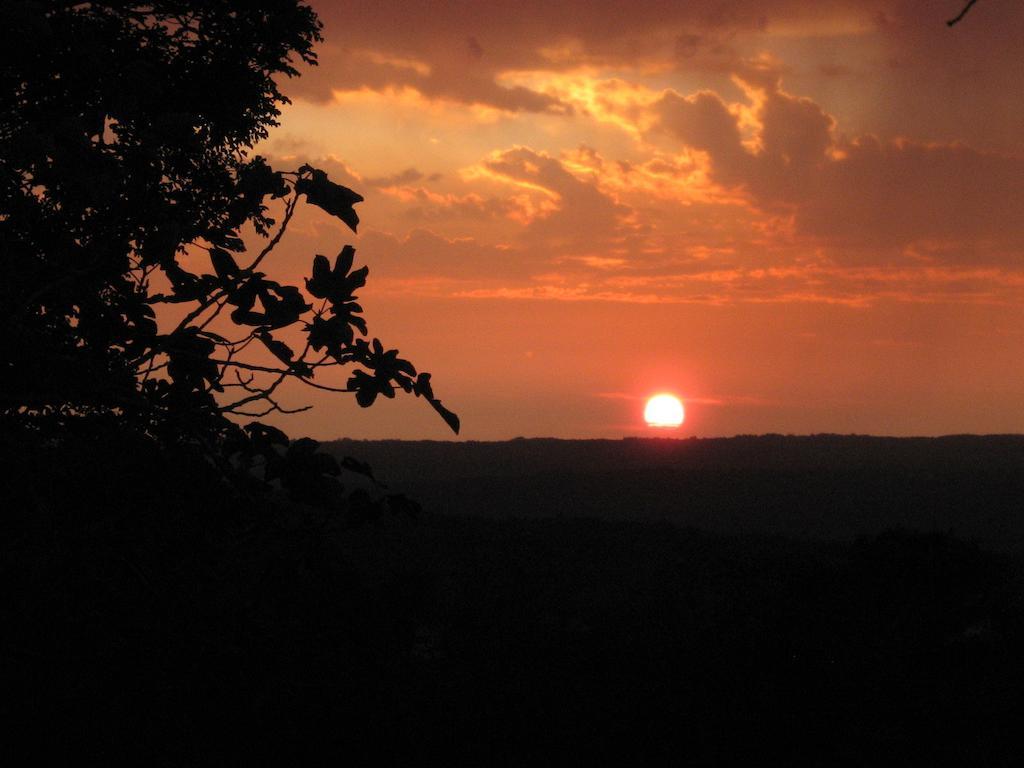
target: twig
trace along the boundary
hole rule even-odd
[[[960,22],[977,1],[978,0],[969,0],[959,14],[954,18],[946,22],[950,28]]]
[[[332,392],[350,393],[358,391],[356,389],[331,387],[326,385],[319,384],[305,378],[299,377],[299,379],[302,383],[314,388]]]
[[[253,262],[243,270],[243,273],[252,273],[255,269],[262,261],[276,246],[281,240],[294,213],[298,200],[298,194],[296,194],[286,202],[285,213],[280,226],[274,237],[270,240]]]

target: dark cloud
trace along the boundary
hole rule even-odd
[[[708,48],[713,58],[734,57],[722,43],[736,32],[764,30],[775,19],[823,17],[848,3],[822,0],[809,12],[806,3],[788,0],[769,3],[747,0],[724,3],[687,3],[639,2],[624,4],[615,0],[570,0],[554,3],[543,0],[493,3],[473,2],[438,3],[431,0],[380,0],[341,4],[321,0],[313,3],[324,24],[325,44],[319,47],[321,66],[288,86],[291,94],[322,101],[330,98],[332,90],[410,86],[429,98],[485,105],[508,111],[567,111],[565,106],[545,95],[523,88],[502,88],[495,80],[502,71],[537,68],[571,68],[586,64],[627,65],[654,58],[687,60]]]
[[[411,184],[423,180],[425,177],[423,173],[415,168],[407,168],[400,172],[386,176],[380,177],[368,177],[364,180],[367,185],[375,187],[388,187]]]
[[[675,42],[674,53],[677,59],[692,59],[698,52],[705,41],[701,35],[693,33],[683,33],[678,36]]]
[[[582,180],[568,170],[559,159],[526,147],[517,147],[498,154],[483,164],[489,171],[508,180],[547,190],[555,200],[554,209],[533,218],[524,234],[530,240],[542,243],[560,253],[571,253],[575,250],[587,250],[607,245],[629,229],[624,219],[631,213],[629,208],[615,201],[592,181]]]
[[[345,4],[318,0],[314,4],[324,22],[325,43],[318,47],[321,65],[286,85],[286,92],[297,97],[327,102],[334,90],[347,91],[413,88],[428,99],[482,105],[508,112],[570,113],[569,107],[548,95],[526,87],[502,88],[500,77],[509,71],[566,70],[587,66],[617,69],[675,67],[679,72],[726,75],[759,50],[793,51],[793,41],[814,46],[823,64],[817,69],[805,62],[790,62],[822,81],[846,80],[845,88],[855,88],[866,126],[887,136],[911,134],[934,141],[967,140],[977,146],[1005,150],[1019,145],[1024,115],[1024,100],[1013,97],[1024,74],[1024,59],[1019,52],[1019,31],[1024,29],[1024,3],[990,3],[952,31],[943,22],[958,8],[958,0],[753,0],[705,3],[640,0],[627,4],[614,0],[522,0],[518,2],[436,2],[429,0],[362,0]],[[842,45],[858,49],[860,60],[835,63],[830,59]],[[986,110],[994,119],[979,121],[973,116]],[[752,81],[754,71],[742,75]]]
[[[439,57],[428,62],[415,58],[405,58],[370,49],[354,49],[340,50],[332,46],[325,46],[319,67],[304,72],[302,77],[286,84],[286,92],[292,97],[299,97],[317,101],[330,101],[335,91],[357,91],[363,89],[382,91],[389,89],[413,88],[426,98],[487,106],[509,112],[549,112],[567,114],[572,112],[571,107],[548,95],[519,86],[505,87],[495,81],[496,73],[477,66],[468,53],[453,61],[446,57]]]
[[[445,285],[448,290],[454,285],[477,285],[494,280],[508,281],[522,280],[529,271],[544,267],[543,258],[526,250],[501,247],[479,242],[472,238],[447,238],[424,227],[417,227],[403,237],[380,231],[368,231],[361,239],[364,253],[373,254],[371,271],[376,279],[391,281],[412,280],[419,283],[421,290],[429,282]]]
[[[837,245],[846,244],[902,247],[919,241],[959,241],[965,248],[944,250],[939,258],[973,260],[989,258],[1003,261],[1011,252],[1005,248],[1024,243],[1024,159],[981,152],[963,145],[929,144],[907,140],[885,141],[869,136],[848,140],[835,136],[833,119],[814,102],[776,89],[762,94],[757,116],[761,123],[756,150],[743,143],[739,119],[715,93],[700,92],[687,97],[668,91],[655,106],[658,127],[683,143],[709,154],[713,181],[745,190],[754,204],[767,212],[791,211],[798,231]],[[1006,247],[978,250],[978,241]]]

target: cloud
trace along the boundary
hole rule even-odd
[[[736,117],[718,95],[709,91],[701,91],[686,97],[669,90],[654,106],[653,110],[656,116],[656,127],[666,132],[687,146],[708,153],[712,161],[716,179],[727,186],[742,183],[750,174],[752,158],[742,145],[742,135]]]
[[[320,54],[320,66],[304,72],[301,78],[286,85],[286,92],[291,96],[319,102],[329,102],[339,93],[349,93],[367,90],[383,92],[411,89],[427,100],[483,106],[506,112],[549,112],[557,114],[571,114],[572,108],[549,95],[520,86],[505,87],[496,81],[496,71],[484,64],[482,47],[464,42],[453,51],[434,52],[426,59],[385,49],[368,49],[325,45]]]
[[[509,73],[563,73],[588,68],[629,77],[633,73],[705,78],[701,85],[722,91],[721,81],[738,72],[749,81],[792,73],[815,86],[809,94],[836,99],[827,107],[856,100],[859,134],[874,130],[887,139],[902,134],[938,141],[965,140],[975,146],[1004,150],[1019,144],[1024,100],[1006,97],[1019,89],[1022,65],[1016,35],[1006,32],[1024,26],[1024,3],[994,3],[951,31],[943,22],[957,7],[956,0],[947,0],[946,10],[933,0],[737,0],[703,3],[638,0],[626,6],[616,0],[524,0],[514,3],[440,3],[429,0],[378,0],[342,4],[317,0],[312,3],[324,22],[325,42],[317,47],[321,65],[284,85],[289,96],[325,103],[339,93],[415,91],[422,99],[456,107],[475,106],[507,113],[570,114],[569,102],[542,87],[506,83]],[[774,65],[755,64],[765,51],[777,57]],[[987,112],[993,119],[977,120],[975,115]]]
[[[570,172],[562,160],[526,147],[517,147],[495,153],[482,163],[482,168],[490,177],[506,181],[512,185],[546,194],[550,199],[551,205],[540,208],[537,215],[530,220],[523,235],[529,242],[542,243],[564,254],[606,246],[629,229],[627,219],[632,211],[600,189],[594,178],[582,179]]]
[[[636,2],[627,7],[611,0],[569,0],[557,3],[535,0],[513,3],[439,3],[426,0],[381,0],[371,3],[338,4],[322,0],[313,4],[325,25],[325,43],[318,48],[321,66],[289,86],[289,92],[312,100],[329,101],[334,91],[412,87],[427,98],[487,106],[509,112],[571,112],[565,102],[522,86],[504,87],[496,82],[503,71],[531,69],[564,69],[587,65],[608,66],[641,63],[663,67],[685,62],[687,66],[720,68],[721,59],[735,56],[728,40],[737,33],[770,30],[773,18],[783,25],[798,18],[811,26],[829,23],[829,9],[843,8],[844,3],[819,3],[823,7],[808,13],[804,3],[788,0],[766,5],[755,0],[741,0],[727,4]]]
[[[383,0],[378,3],[322,4],[327,36],[320,69],[286,90],[299,98],[333,100],[331,106],[295,105],[312,136],[330,121],[331,139],[291,148],[326,153],[348,141],[359,143],[352,156],[372,154],[371,173],[340,166],[338,179],[367,195],[362,233],[381,248],[384,276],[399,281],[400,264],[420,290],[450,295],[651,302],[835,302],[856,308],[887,300],[1002,303],[1021,293],[1015,277],[1024,233],[1024,149],[992,149],[997,134],[943,101],[946,90],[974,82],[1004,124],[1017,108],[992,83],[1020,82],[1020,63],[1009,57],[1005,40],[973,35],[971,44],[925,23],[935,7],[911,0],[698,4],[583,2],[457,5]],[[987,34],[1024,14],[1005,8],[977,25]],[[929,118],[901,124],[905,109],[927,96]],[[967,50],[971,45],[995,53],[992,62]],[[353,131],[334,128],[351,115]]]
[[[418,227],[403,236],[377,230],[369,231],[361,237],[360,251],[367,255],[374,277],[392,284],[407,279],[421,280],[426,277],[436,281],[435,286],[445,292],[497,281],[521,280],[532,271],[540,271],[546,267],[543,257],[507,246],[482,243],[473,238],[448,238],[424,227]]]
[[[401,215],[402,219],[415,222],[442,222],[451,225],[468,220],[483,221],[505,218],[517,221],[529,220],[534,208],[520,196],[506,197],[484,196],[474,192],[459,194],[448,192],[439,192],[424,186],[400,185],[389,185],[382,189],[383,194],[403,204]]]
[[[950,262],[1004,261],[1024,242],[1024,158],[978,151],[961,144],[926,143],[903,139],[884,141],[869,135],[850,139],[837,135],[835,120],[812,100],[788,94],[779,87],[764,91],[745,84],[752,99],[746,106],[756,123],[750,140],[745,139],[740,107],[727,105],[719,95],[705,90],[685,97],[668,90],[654,106],[655,128],[689,147],[708,153],[711,180],[724,187],[743,189],[752,204],[769,213],[790,212],[797,235],[808,235],[837,248],[862,249],[872,247],[879,254],[903,253],[913,244],[961,244],[960,248],[929,248],[931,259]]]
[[[366,177],[365,183],[374,187],[393,187],[403,185],[408,185],[422,180],[426,177],[422,172],[415,168],[410,167],[396,173],[380,177]]]

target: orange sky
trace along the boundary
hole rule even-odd
[[[260,151],[282,168],[310,162],[364,195],[359,236],[307,206],[267,271],[297,281],[317,252],[332,255],[350,241],[371,273],[362,297],[371,332],[433,374],[436,393],[463,418],[463,440],[522,436],[611,437],[649,433],[640,416],[646,395],[672,390],[687,402],[687,422],[674,435],[847,432],[893,435],[1024,431],[1024,3],[984,0],[953,30],[944,26],[962,0],[858,0],[625,3],[610,0],[433,2],[314,2],[325,26],[319,66],[284,86],[293,101]],[[407,396],[362,410],[351,399],[294,387],[284,392],[284,405],[315,404],[315,410],[276,421],[295,435],[449,439],[446,426],[424,403]]]

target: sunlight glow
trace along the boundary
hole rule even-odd
[[[684,422],[684,407],[679,398],[669,394],[660,394],[652,397],[648,400],[644,412],[644,418],[647,424],[652,427],[678,427]]]

